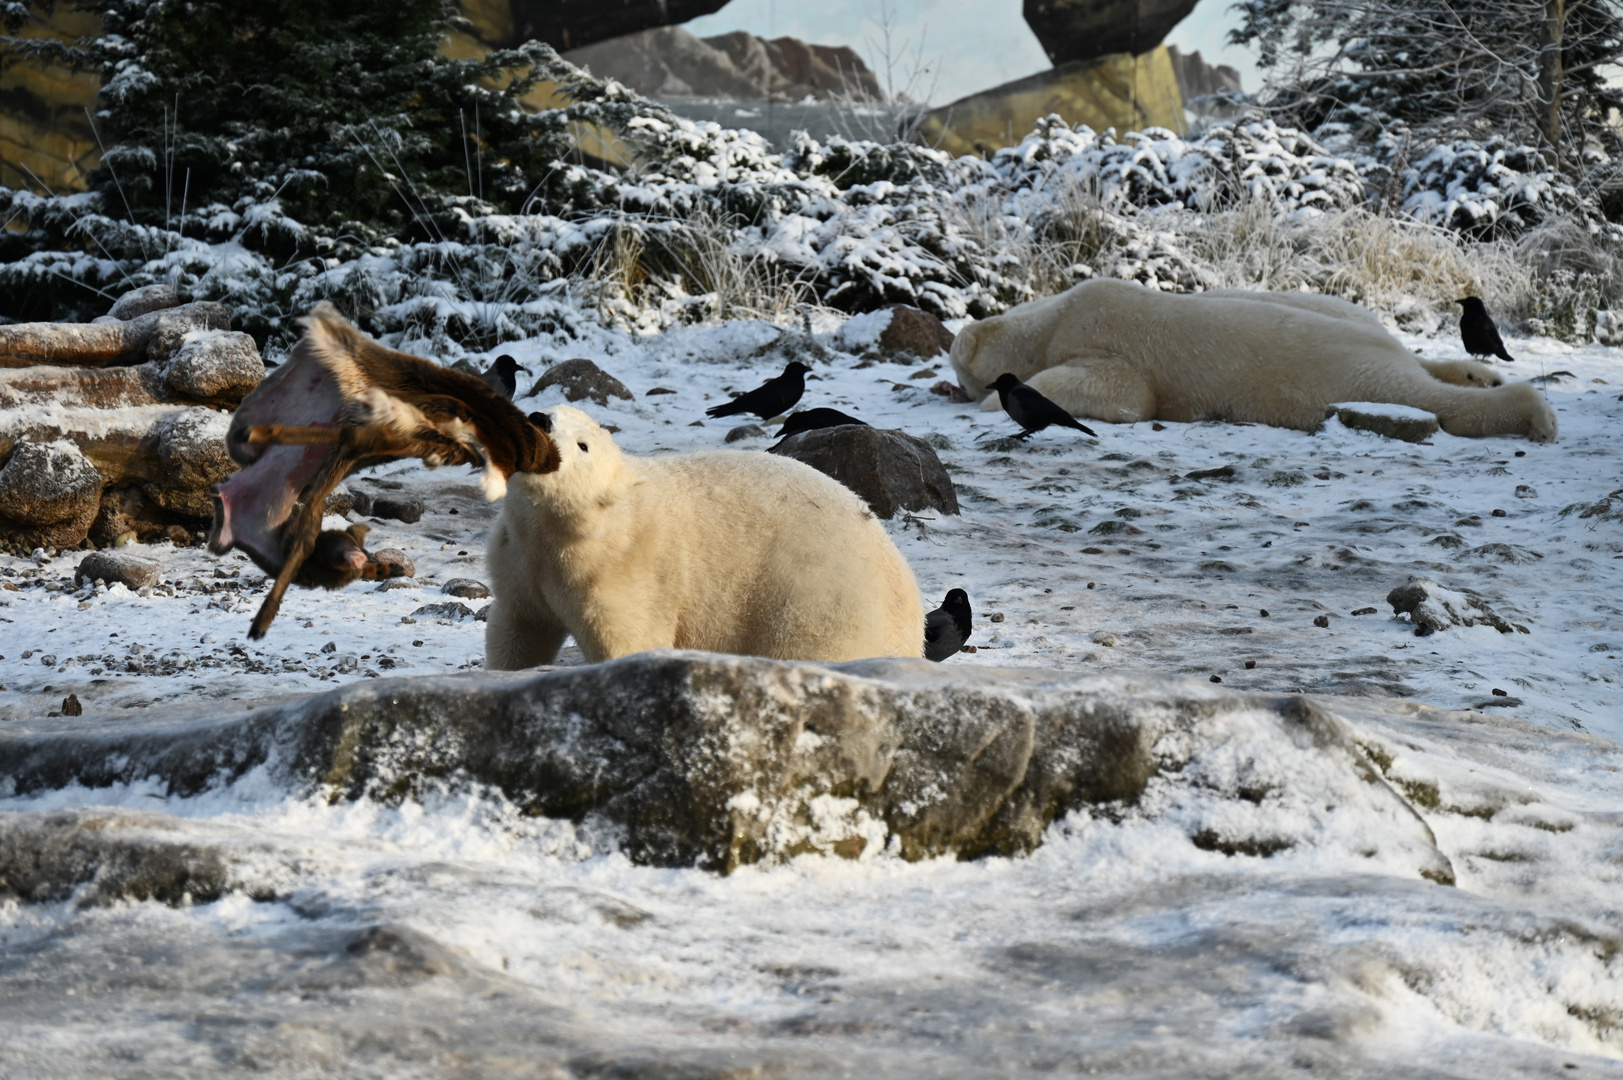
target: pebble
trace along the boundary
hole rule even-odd
[[[1005,619],[1004,614],[1000,612],[988,614],[988,620],[995,623],[1002,623]]]
[[[1244,667],[1248,670],[1255,669],[1256,665],[1256,660],[1248,660],[1244,662]]]
[[[1323,628],[1328,628],[1330,624],[1329,615],[1321,615],[1314,618],[1313,623],[1316,627]]]
[[[1115,647],[1118,642],[1118,638],[1112,633],[1105,631],[1097,631],[1090,637],[1093,643],[1106,647]]]
[[[1515,490],[1514,495],[1518,498],[1529,499],[1538,497],[1538,493],[1536,489],[1529,485],[1518,485]],[[1497,510],[1495,516],[1499,516]]]

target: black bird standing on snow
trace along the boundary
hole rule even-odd
[[[480,376],[484,381],[509,399],[512,399],[516,391],[516,372],[524,370],[511,355],[502,354]]]
[[[1034,389],[1024,384],[1011,373],[1004,373],[988,385],[998,392],[1003,409],[1023,430],[1014,438],[1023,440],[1051,425],[1058,425],[1078,430],[1090,436],[1097,437],[1095,432],[1079,422],[1066,411]]]
[[[963,589],[952,589],[946,595],[941,607],[926,615],[925,632],[925,657],[932,662],[940,662],[960,651],[972,632],[972,610],[967,595]]]
[[[1473,357],[1494,356],[1508,362],[1513,362],[1514,358],[1508,354],[1495,324],[1487,312],[1483,301],[1476,297],[1467,297],[1456,301],[1464,308],[1460,326],[1462,342],[1467,352]]]
[[[797,361],[792,361],[786,365],[782,374],[768,381],[758,388],[739,395],[728,402],[706,410],[706,416],[717,418],[751,412],[764,420],[785,413],[799,401],[804,392],[804,376],[812,369]]]
[[[793,413],[785,420],[778,433],[781,436],[779,446],[784,438],[809,431],[841,426],[868,426],[865,422],[835,409],[823,407]]]

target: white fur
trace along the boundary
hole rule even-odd
[[[562,464],[553,474],[516,473],[490,539],[488,562],[495,597],[486,629],[487,667],[507,671],[550,662],[569,633],[592,662],[655,648],[675,647],[793,659],[834,660],[922,654],[924,615],[920,594],[910,568],[864,502],[836,481],[799,462],[759,452],[722,451],[657,458],[627,458],[602,428],[574,407],[548,409]]]
[[[1525,381],[1501,386],[1493,369],[1465,361],[1422,362],[1386,331],[1374,314],[1345,301],[1319,295],[1222,290],[1190,295],[1165,294],[1128,282],[1099,279],[963,328],[950,353],[961,386],[991,410],[998,406],[985,384],[1009,371],[1076,416],[1113,422],[1231,420],[1313,430],[1324,420],[1326,406],[1339,400],[1399,403],[1433,412],[1446,432],[1463,436],[1518,434],[1542,443],[1556,440],[1558,429],[1554,413],[1537,389]]]

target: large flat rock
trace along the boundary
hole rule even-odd
[[[494,787],[529,813],[599,823],[618,834],[627,856],[641,864],[729,869],[814,851],[856,858],[886,850],[905,857],[1016,855],[1038,846],[1054,820],[1071,812],[1161,817],[1206,849],[1251,856],[1316,845],[1351,846],[1385,871],[1452,883],[1453,871],[1421,818],[1365,757],[1335,715],[1303,696],[1241,694],[1174,677],[1089,677],[1032,669],[993,670],[890,659],[828,665],[663,650],[592,666],[525,673],[374,681],[239,714],[14,722],[0,729],[0,795],[156,779],[177,795],[225,786],[255,770],[295,791],[393,802],[458,783]]]

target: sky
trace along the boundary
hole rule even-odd
[[[823,0],[815,5],[786,0],[732,0],[720,12],[688,22],[687,29],[703,37],[742,29],[765,38],[788,35],[819,44],[851,46],[884,79],[887,67],[881,17],[887,9],[891,17],[891,89],[939,105],[1052,66],[1021,15],[1021,0]],[[1251,52],[1224,45],[1225,33],[1238,22],[1228,0],[1203,0],[1166,40],[1184,51],[1200,51],[1208,63],[1232,65],[1240,70],[1245,90],[1255,90],[1260,80]]]

